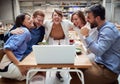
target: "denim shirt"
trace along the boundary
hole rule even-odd
[[[116,27],[115,25],[109,22],[105,22],[103,26],[100,28],[99,28],[98,32],[98,36],[96,40],[94,40],[90,37],[89,36],[85,39],[88,47],[91,51],[92,52],[96,55],[95,60],[95,62],[103,64],[109,69],[115,73],[120,74],[120,32]]]
[[[24,55],[23,55],[25,51],[27,48],[27,42],[30,41],[31,37],[31,35],[28,29],[24,27],[20,27],[24,30],[24,33],[20,34],[15,35],[17,34],[15,34],[10,37],[6,42],[4,45],[4,49],[10,49],[14,54],[19,61],[23,58]]]

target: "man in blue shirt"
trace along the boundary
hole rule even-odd
[[[118,84],[118,79],[117,81],[118,76],[120,73],[120,32],[116,27],[115,25],[110,22],[106,21],[105,18],[105,9],[102,5],[98,4],[95,5],[91,6],[87,11],[87,21],[90,23],[91,27],[92,28],[93,28],[97,27],[98,33],[97,39],[93,39],[91,36],[90,38],[89,34],[85,31],[80,32],[87,38],[85,40],[87,44],[87,48],[96,55],[96,56],[93,62],[92,61],[93,66],[83,71],[84,72],[85,80],[85,84]]]
[[[44,18],[45,16],[43,12],[39,10],[36,10],[33,14],[33,23],[34,21],[35,28],[34,28],[30,30],[31,36],[31,40],[26,44],[28,45],[27,49],[24,54],[24,55],[28,55],[32,50],[32,46],[35,45],[39,44],[38,43],[38,42],[42,42],[42,41],[44,37],[45,31],[45,27],[44,29],[43,24]]]

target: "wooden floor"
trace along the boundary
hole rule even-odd
[[[26,81],[19,81],[11,79],[4,78],[0,78],[0,84],[26,84]],[[81,84],[79,79],[78,78],[77,74],[75,73],[70,73],[72,77],[71,83],[69,84]]]
[[[19,81],[11,79],[4,78],[0,78],[0,84],[26,84],[26,81]]]

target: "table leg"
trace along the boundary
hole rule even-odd
[[[27,73],[26,80],[26,84],[29,84],[30,77],[30,73],[33,72],[39,72],[37,71],[41,72],[54,71],[65,71],[72,72],[76,72],[79,78],[82,83],[83,84],[84,84],[84,75],[82,71],[77,69],[30,69]]]

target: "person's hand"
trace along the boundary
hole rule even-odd
[[[26,75],[28,70],[30,69],[27,67],[20,67],[18,66],[20,71],[22,75]]]
[[[11,34],[20,34],[24,33],[24,30],[20,28],[16,28],[16,29],[10,31]]]
[[[80,32],[81,34],[86,37],[89,35],[89,29],[86,27],[82,28],[81,27]]]

